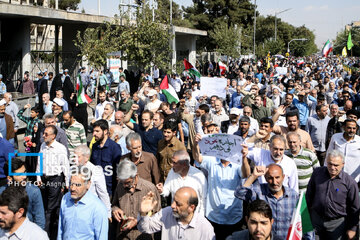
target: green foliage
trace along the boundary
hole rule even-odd
[[[226,23],[222,23],[215,26],[213,31],[210,31],[209,34],[210,38],[214,39],[215,42],[217,46],[216,51],[221,54],[223,55],[230,56],[234,58],[238,58],[240,55],[239,50],[239,46],[240,34],[238,29],[237,29],[232,25],[228,26]]]
[[[82,35],[82,33],[79,30],[77,34],[77,38],[74,42],[76,47],[78,47],[80,51],[80,56],[84,56],[86,60],[88,60],[90,64],[98,68],[106,65],[107,53],[117,51],[119,42],[117,40],[119,37],[120,27],[116,27],[111,25],[108,21],[101,26],[97,28],[87,28]]]
[[[169,68],[171,50],[169,42],[173,37],[169,30],[168,25],[152,21],[152,16],[151,11],[148,6],[144,6],[141,12],[137,12],[137,23],[130,23],[124,28],[117,41],[120,43],[118,50],[122,51],[125,53],[122,57],[123,60],[136,62],[139,68],[145,69],[149,69],[152,63],[163,69]]]
[[[59,9],[66,10],[77,10],[78,8],[78,6],[81,1],[82,0],[59,0],[58,3],[58,5]],[[50,4],[53,8],[55,5],[55,0],[51,0],[50,3]]]
[[[342,51],[343,48],[347,46],[348,37],[349,31],[348,31],[345,30],[338,33],[334,42],[334,45],[333,50],[334,54],[338,54],[341,55]],[[351,36],[352,42],[354,45],[350,51],[348,49],[348,56],[351,56],[351,50],[353,56],[360,56],[360,43],[359,45],[360,39],[360,29],[356,28],[352,28],[351,31]]]

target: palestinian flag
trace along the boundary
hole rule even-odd
[[[287,240],[301,240],[304,234],[313,230],[313,227],[311,222],[310,215],[308,210],[304,192],[302,192],[299,199],[297,206],[294,213],[293,214],[291,222],[291,226],[290,226],[288,231]]]
[[[226,65],[222,62],[221,63],[220,59],[218,63],[220,71],[220,75],[224,75],[225,73],[228,69]]]
[[[78,74],[77,79],[76,90],[78,91],[78,95],[77,100],[78,104],[82,104],[85,103],[89,104],[92,100],[86,93],[85,95],[85,88],[84,88],[81,80],[81,76],[82,75]]]
[[[163,94],[166,96],[168,103],[172,103],[173,102],[178,103],[179,101],[179,99],[175,90],[169,83],[168,76],[166,75],[162,81],[160,85],[160,89],[161,89]]]
[[[185,70],[188,71],[192,78],[196,80],[196,81],[200,81],[201,74],[200,73],[194,66],[193,68],[193,65],[185,59],[184,58],[184,62]]]
[[[333,47],[332,43],[328,40],[325,44],[322,50],[323,57],[324,55],[326,58],[331,51],[332,53]]]

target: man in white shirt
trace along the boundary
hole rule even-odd
[[[0,196],[0,240],[18,239],[37,240],[47,240],[49,239],[46,232],[37,225],[29,220],[26,216],[26,211],[27,213],[29,199],[24,188],[16,186],[8,186],[3,192]]]
[[[242,149],[243,158],[243,162],[242,167],[243,177],[248,177],[250,174],[250,169],[249,160],[253,161],[256,166],[267,166],[270,164],[275,163],[279,165],[283,168],[285,177],[284,178],[283,185],[293,189],[297,192],[299,192],[298,183],[298,177],[297,168],[295,162],[284,154],[286,146],[286,142],[285,138],[281,135],[274,135],[270,140],[270,151],[268,150],[257,148],[253,148],[250,152],[247,146],[243,144],[243,151]],[[259,180],[260,183],[267,183],[263,175]]]
[[[248,106],[245,106],[243,109],[243,115],[248,116],[250,119],[250,127],[249,131],[251,131],[255,133],[256,132],[258,132],[259,128],[259,124],[257,120],[251,117],[252,113],[252,108]]]
[[[51,237],[55,234],[56,226],[56,220],[59,217],[57,211],[60,206],[61,200],[61,193],[64,187],[69,188],[69,163],[67,151],[66,147],[55,140],[57,134],[57,130],[55,126],[51,125],[46,127],[43,134],[44,141],[40,148],[40,153],[42,153],[42,163],[40,155],[38,158],[36,173],[42,173],[44,176],[37,176],[37,180],[40,184],[44,183],[45,187],[43,191],[45,202],[45,214],[46,220],[45,229]]]
[[[175,75],[170,79],[170,83],[174,88],[177,93],[179,93],[181,89],[181,87],[183,83],[183,82],[179,77],[177,74]]]
[[[207,182],[205,176],[203,172],[194,167],[190,166],[190,157],[186,150],[179,150],[174,153],[172,159],[172,168],[169,173],[165,181],[164,185],[161,183],[157,184],[156,186],[158,190],[161,195],[166,197],[171,195],[173,201],[176,191],[182,187],[187,186],[192,187],[196,192],[199,198],[199,204],[197,210],[200,214],[204,215],[204,205],[206,202],[207,186]]]
[[[223,109],[223,105],[221,101],[222,100],[216,99],[218,100],[215,100],[214,110],[211,115],[213,119],[214,123],[215,123],[219,126],[221,126],[221,122],[229,120],[229,116],[227,115]]]
[[[107,210],[109,220],[111,217],[111,205],[109,196],[107,191],[105,178],[103,170],[101,166],[95,166],[93,163],[89,162],[91,152],[87,145],[80,145],[74,149],[75,159],[75,164],[79,166],[86,166],[91,172],[91,178],[90,180],[91,182],[89,190],[97,196],[104,204]]]
[[[92,122],[92,123],[96,121],[97,120],[102,119],[102,117],[106,104],[111,103],[107,101],[106,100],[106,93],[103,91],[99,92],[98,94],[100,102],[96,107],[95,112],[95,118]]]
[[[333,150],[337,150],[344,154],[345,158],[344,172],[345,172],[354,178],[357,183],[360,179],[360,165],[359,161],[360,145],[360,136],[356,135],[356,132],[359,127],[356,121],[352,119],[348,119],[344,121],[344,133],[337,133],[332,136],[329,146],[327,150],[328,153]],[[325,164],[326,166],[326,161]]]

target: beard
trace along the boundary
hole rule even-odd
[[[142,152],[138,152],[134,155],[135,157],[136,158],[140,158],[142,154]]]
[[[0,228],[4,229],[5,230],[10,230],[15,224],[15,219],[14,221],[15,216],[11,219],[12,220],[7,223],[5,221],[1,220],[0,221]]]
[[[184,212],[182,213],[176,212],[173,210],[172,212],[174,217],[178,219],[184,219],[189,216],[189,213],[188,212]]]
[[[101,142],[104,138],[104,133],[101,133],[103,134],[99,137],[95,137],[95,139],[97,142]]]

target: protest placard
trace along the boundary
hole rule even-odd
[[[205,77],[201,77],[200,80],[200,85],[201,83],[200,90],[200,94],[201,96],[206,95],[209,97],[213,95],[215,95],[222,98],[226,98],[226,91],[225,89],[227,85],[227,79],[225,78],[217,78]]]
[[[242,162],[242,155],[241,153],[243,140],[239,136],[235,135],[223,134],[208,134],[203,136],[201,141],[199,143],[200,150],[202,155],[207,156],[212,156],[239,164],[243,163]]]
[[[277,67],[275,68],[277,73],[277,74],[282,75],[286,75],[287,71],[287,68],[285,67]]]

